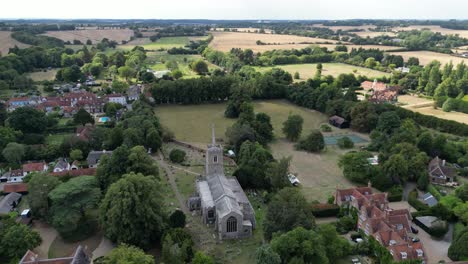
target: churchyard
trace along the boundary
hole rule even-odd
[[[333,192],[337,186],[341,188],[353,186],[353,184],[343,177],[341,169],[337,165],[340,155],[346,152],[335,146],[329,146],[320,154],[309,153],[295,150],[294,144],[286,140],[281,130],[282,124],[287,118],[289,114],[299,114],[304,118],[303,135],[314,129],[318,129],[320,125],[327,122],[327,116],[312,110],[299,107],[282,100],[270,100],[268,101],[254,101],[254,108],[256,112],[264,112],[271,116],[271,120],[274,130],[275,140],[269,144],[275,158],[292,156],[290,171],[298,175],[303,193],[309,201],[317,200],[324,202]],[[225,132],[236,120],[223,117],[226,104],[205,104],[203,105],[182,105],[158,106],[155,111],[162,123],[174,133],[176,139],[203,148],[210,142],[210,125],[215,123],[217,140],[226,140]],[[178,172],[178,183],[183,191],[189,188],[188,183],[194,182],[196,175],[184,172]],[[340,130],[333,128],[333,132],[324,135],[350,134],[350,129]],[[201,172],[203,167],[190,165],[190,170]],[[358,135],[365,138],[368,136],[362,134]],[[194,160],[192,157],[190,162],[192,165]],[[356,145],[355,149],[360,148]]]

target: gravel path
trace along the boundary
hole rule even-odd
[[[92,258],[95,259],[102,256],[106,256],[115,246],[110,240],[105,237],[103,237],[100,243],[96,249],[92,252]]]
[[[40,235],[42,239],[42,244],[33,250],[36,254],[38,254],[40,258],[48,258],[48,255],[49,249],[52,243],[56,238],[58,236],[58,232],[47,224],[36,220],[35,222],[34,220],[33,230],[37,231]]]

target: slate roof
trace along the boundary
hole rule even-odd
[[[456,176],[456,169],[449,166],[445,164],[445,161],[440,159],[439,157],[435,157],[429,164],[428,168],[430,176],[433,177],[437,177],[446,179],[448,177],[452,178],[452,177]]]
[[[18,203],[22,196],[21,194],[17,193],[9,193],[8,195],[4,196],[2,200],[0,200],[0,215],[3,214],[8,214]]]
[[[426,193],[423,197],[422,199],[424,203],[428,205],[429,207],[433,207],[433,206],[437,205],[438,202],[436,198],[430,193]]]
[[[93,151],[89,152],[88,156],[87,157],[87,162],[89,166],[93,166],[97,164],[101,158],[101,156],[106,155],[111,155],[112,153],[112,151],[107,151],[103,150],[105,151]]]

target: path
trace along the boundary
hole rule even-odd
[[[189,214],[190,213],[186,205],[185,199],[184,198],[181,194],[176,183],[174,175],[171,169],[171,167],[164,159],[161,152],[158,152],[158,156],[156,157],[153,156],[153,160],[154,159],[158,161],[160,166],[164,169],[169,182],[175,194],[177,199],[179,202],[179,206],[185,214]]]
[[[34,252],[39,255],[40,258],[48,258],[48,255],[49,249],[51,245],[58,235],[58,233],[56,230],[45,223],[36,220],[35,222],[34,220],[33,230],[37,231],[40,235],[42,239],[42,241],[41,245],[35,248]]]
[[[92,252],[92,258],[95,259],[102,256],[106,256],[115,246],[110,240],[105,237],[103,237],[100,243],[96,249]]]

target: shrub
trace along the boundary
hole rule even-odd
[[[340,148],[345,149],[353,148],[354,147],[354,143],[350,138],[345,136],[345,137],[340,138],[337,140],[337,144]]]
[[[184,213],[182,211],[177,209],[170,215],[169,221],[172,228],[184,228],[186,223],[186,217]]]
[[[421,211],[425,211],[430,209],[429,206],[428,206],[419,200],[418,199],[418,194],[416,190],[414,190],[410,192],[408,198],[408,203],[416,209],[416,210]]]
[[[323,124],[320,126],[320,130],[323,132],[331,132],[332,130],[331,126],[330,126],[327,124]]]
[[[326,217],[337,216],[340,211],[340,207],[338,205],[332,204],[316,204],[312,205],[312,214],[316,217]]]
[[[180,163],[184,161],[186,156],[186,155],[185,151],[178,149],[174,149],[172,150],[171,151],[169,157],[172,162],[176,163]]]
[[[297,144],[296,143],[296,148],[310,152],[319,152],[325,148],[324,138],[322,134],[319,130],[312,130],[311,132],[306,138],[302,140]]]
[[[401,186],[400,185],[396,185],[392,187],[388,192],[389,193],[388,198],[389,202],[393,202],[400,201],[402,200],[403,190]]]

